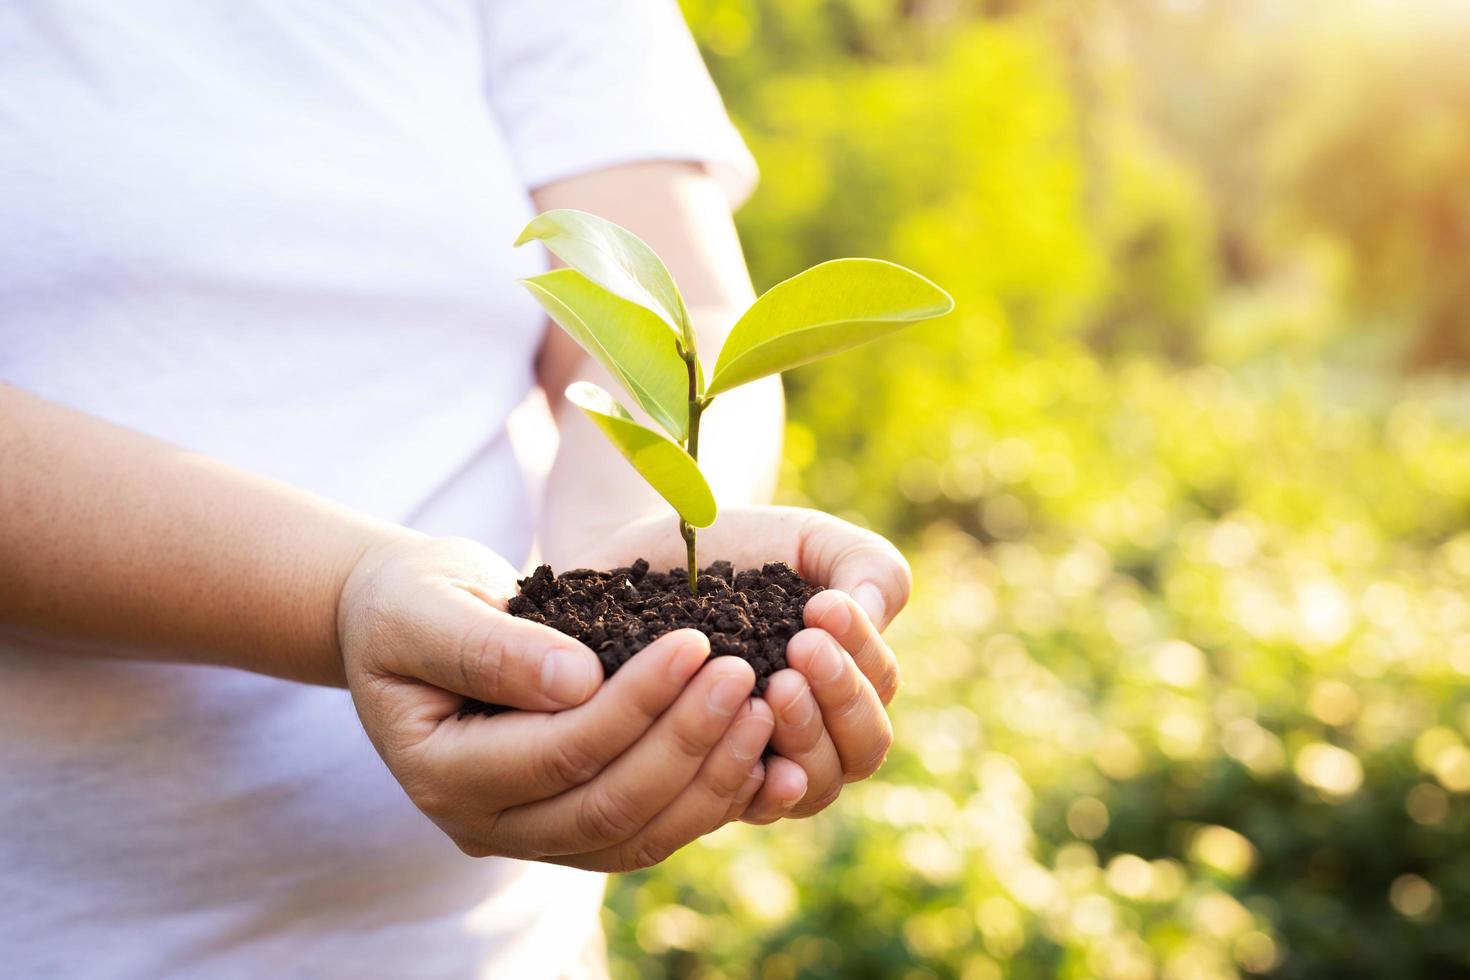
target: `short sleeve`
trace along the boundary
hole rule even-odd
[[[648,160],[682,160],[704,164],[727,191],[733,207],[745,200],[758,177],[755,162],[729,117],[674,0],[481,0],[485,15],[488,92],[521,177],[528,189],[606,166]]]

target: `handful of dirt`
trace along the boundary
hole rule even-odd
[[[617,671],[629,658],[662,635],[681,628],[697,628],[709,638],[713,656],[738,656],[750,663],[756,673],[758,691],[764,691],[770,675],[786,667],[785,651],[788,641],[804,627],[802,615],[806,601],[822,589],[809,584],[785,563],[777,562],[735,573],[730,562],[716,561],[700,572],[698,598],[690,596],[686,569],[677,568],[665,573],[650,572],[648,562],[639,558],[633,565],[604,572],[578,568],[555,576],[549,565],[542,565],[518,584],[521,593],[510,600],[507,608],[515,616],[548,625],[582,642],[597,654],[608,677]],[[471,700],[461,710],[460,715],[495,714],[508,709]]]

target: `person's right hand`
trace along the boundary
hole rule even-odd
[[[366,552],[346,581],[339,605],[339,640],[349,687],[367,734],[412,801],[467,854],[540,860],[593,870],[624,871],[647,867],[741,814],[765,779],[761,755],[773,732],[774,718],[764,700],[752,699],[754,672],[740,657],[709,658],[708,640],[694,629],[670,633],[639,652],[606,682],[593,651],[554,629],[508,615],[504,604],[515,592],[515,571],[494,553],[468,540],[405,537]],[[524,709],[495,716],[457,717],[467,698]]]

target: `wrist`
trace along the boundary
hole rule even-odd
[[[372,591],[377,571],[405,546],[429,539],[427,535],[399,525],[384,524],[366,528],[347,556],[347,560],[338,564],[333,576],[333,586],[329,594],[331,605],[331,643],[326,668],[332,673],[334,686],[346,686],[345,638],[348,634],[348,620],[352,609],[372,601]]]

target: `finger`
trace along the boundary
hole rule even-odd
[[[742,813],[747,809],[765,780],[766,772],[766,765],[758,759],[754,764],[745,783],[735,796],[721,821],[721,826],[739,819]]]
[[[808,581],[851,594],[864,607],[876,627],[883,630],[908,601],[913,581],[908,564],[896,547],[877,534],[825,513],[797,507],[760,506],[723,508],[719,521],[701,532],[701,541],[709,554],[758,557],[757,561],[785,561]],[[684,560],[684,549],[677,533],[638,535],[638,551],[657,566]]]
[[[786,669],[772,675],[764,696],[773,711],[776,721],[772,744],[773,750],[802,768],[807,778],[807,787],[803,797],[788,813],[793,817],[809,816],[823,809],[836,799],[842,789],[844,773],[837,751],[824,726],[821,712],[804,676],[798,670]]]
[[[912,586],[912,575],[909,565],[897,548],[881,536],[824,513],[812,512],[803,528],[802,566],[796,570],[810,581],[847,593],[862,607],[871,623],[879,630],[884,629],[908,601]]]
[[[775,723],[768,705],[759,699],[748,699],[718,744],[709,754],[693,781],[634,837],[615,847],[573,857],[570,863],[589,870],[631,871],[656,865],[682,847],[722,826],[733,804],[745,805],[758,787],[753,777],[760,767],[759,757],[769,741]]]
[[[836,590],[828,590],[811,597],[804,609],[804,620],[807,626],[821,629],[833,636],[852,657],[857,666],[872,686],[885,706],[891,702],[901,684],[897,658],[860,605],[849,596]]]
[[[805,676],[820,708],[824,725],[838,753],[845,779],[851,781],[866,778],[880,766],[892,744],[891,724],[875,691],[846,652],[832,637],[821,630],[807,629],[797,634],[788,644],[787,663]]]
[[[875,627],[882,631],[907,602],[913,585],[910,567],[896,547],[882,536],[825,513],[797,508],[764,507],[727,510],[707,533],[713,551],[738,549],[752,540],[761,542],[768,560],[787,560],[806,580],[850,594],[864,608]]]
[[[441,722],[427,743],[425,764],[435,785],[455,788],[456,799],[447,802],[480,814],[551,797],[591,780],[647,732],[675,702],[709,656],[708,640],[701,632],[685,629],[666,634],[630,658],[587,704],[555,714],[511,712],[489,717],[448,718]]]
[[[805,771],[793,761],[777,756],[769,756],[765,763],[766,772],[764,781],[749,805],[740,816],[742,822],[762,825],[772,823],[788,814],[805,794],[807,785]]]
[[[537,711],[559,710],[585,702],[603,682],[603,671],[595,654],[580,642],[550,627],[510,615],[463,588],[444,587],[417,600],[422,604],[409,612],[414,630],[385,640],[395,645],[394,669],[442,689],[489,703]]]
[[[625,842],[639,832],[692,782],[754,688],[755,676],[749,664],[735,657],[717,657],[708,662],[666,713],[646,733],[593,780],[553,798],[509,809],[501,814],[496,827],[497,838],[518,845],[513,853],[537,856],[568,855],[598,850]]]

